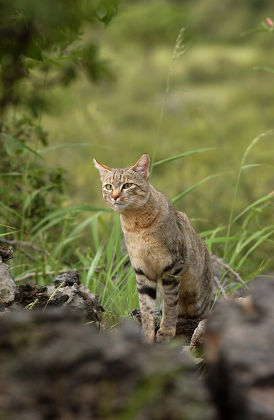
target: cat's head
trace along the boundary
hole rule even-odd
[[[150,190],[148,179],[149,175],[149,166],[150,160],[148,154],[143,154],[136,164],[130,167],[123,168],[119,169],[111,168],[101,163],[94,159],[94,163],[100,174],[102,183],[102,190],[104,199],[111,207],[114,210],[121,213],[130,210],[138,209],[144,205],[148,199]]]

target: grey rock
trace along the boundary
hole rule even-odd
[[[53,307],[68,307],[72,310],[76,311],[85,321],[93,322],[97,325],[100,323],[104,310],[95,294],[91,293],[89,289],[83,285],[75,282],[72,282],[70,286],[66,286],[64,281],[64,286],[61,287],[63,283],[59,283],[59,287],[51,286],[45,286],[25,284],[17,287],[15,298],[15,304],[34,309],[42,309],[44,310]]]
[[[201,320],[196,328],[193,333],[190,343],[190,349],[196,351],[202,350],[204,342],[205,333],[207,324],[207,320],[206,319],[202,319],[204,320]]]
[[[100,419],[166,420],[202,420],[215,420],[215,412],[208,400],[207,391],[189,357],[180,353],[180,347],[155,345],[147,345],[141,340],[140,330],[133,321],[124,323],[112,332],[100,331],[89,325],[84,325],[80,317],[63,308],[45,311],[23,311],[10,313],[0,319],[0,357],[1,363],[0,390],[4,390],[1,400],[1,418],[17,420],[75,419],[79,420]]]
[[[8,265],[4,263],[2,263],[2,259],[0,257],[0,304],[7,305],[8,305],[13,302],[15,296],[16,286],[14,280],[12,279]]]
[[[259,278],[252,283],[251,292],[252,299],[248,298],[244,301],[227,301],[217,304],[209,318],[205,341],[205,352],[207,368],[207,380],[214,400],[217,405],[222,419],[237,420],[247,419],[262,420],[274,420],[274,414],[274,293],[274,278]]]

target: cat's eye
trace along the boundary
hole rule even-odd
[[[111,184],[107,184],[103,187],[106,188],[108,190],[112,190],[113,188]]]
[[[122,188],[125,189],[126,189],[130,188],[133,184],[134,183],[125,183]]]

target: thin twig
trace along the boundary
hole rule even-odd
[[[218,289],[221,293],[225,299],[227,299],[227,295],[224,288],[223,287],[220,282],[217,276],[214,276],[214,280],[218,288]]]
[[[15,282],[19,282],[23,281],[28,280],[34,277],[45,276],[49,276],[57,274],[63,274],[75,272],[79,270],[89,271],[90,267],[82,267],[77,270],[78,269],[68,269],[70,270],[64,269],[58,270],[57,272],[53,270],[48,271],[44,272],[43,271],[37,272],[33,272],[27,273],[21,277],[15,279]],[[101,269],[97,268],[96,267],[95,272],[97,272]]]
[[[215,255],[211,255],[211,259],[213,260],[224,267],[225,269],[233,275],[235,279],[239,281],[242,285],[244,287],[249,291],[249,289],[245,282],[244,281],[240,276],[239,274],[220,258]]]
[[[16,247],[22,248],[26,247],[38,252],[41,252],[47,255],[48,255],[48,252],[41,248],[34,245],[29,242],[17,240],[9,240],[0,238],[0,243],[4,243],[12,246],[13,245]]]
[[[36,262],[36,259],[29,253],[22,249],[20,249],[20,252],[32,261],[35,262]]]

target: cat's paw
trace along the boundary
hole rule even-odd
[[[154,343],[155,339],[155,335],[154,331],[150,333],[143,331],[143,336],[144,342],[149,343],[147,344],[151,344]]]
[[[156,335],[156,339],[158,343],[166,343],[170,341],[171,339],[175,337],[175,332],[176,332],[175,328],[169,329],[160,328],[157,332]]]

